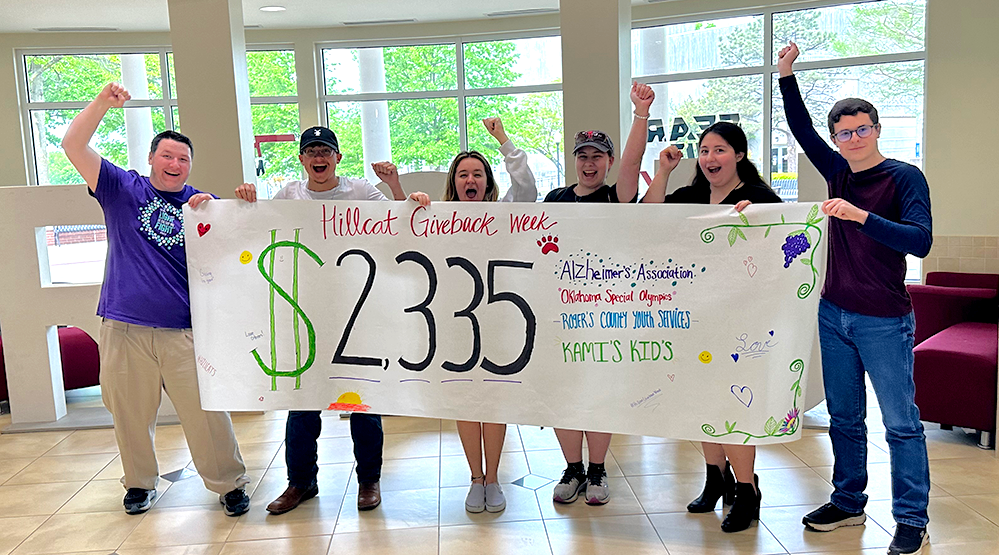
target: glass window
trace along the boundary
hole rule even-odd
[[[428,45],[348,49],[322,49],[326,93],[330,95],[381,92],[443,91],[456,89],[457,78],[455,44]]]
[[[677,145],[685,158],[696,159],[698,142],[703,129],[718,121],[729,121],[739,124],[746,133],[749,143],[749,156],[762,172],[762,142],[761,127],[763,84],[762,75],[750,75],[703,80],[679,81],[651,85],[657,96],[650,112],[648,140],[642,163],[642,170],[651,178],[654,174],[655,163],[661,150],[670,144]],[[640,191],[644,192],[647,187],[645,180],[640,178]]]
[[[632,30],[632,75],[637,76],[667,74],[757,66],[763,64],[763,16],[749,16],[744,17],[660,26]]]
[[[456,98],[432,98],[379,101],[327,103],[327,116],[330,128],[337,133],[343,158],[338,166],[338,173],[348,176],[364,176],[369,163],[389,159],[397,165],[402,173],[414,171],[446,171],[450,162],[460,149],[458,130],[458,108]],[[387,124],[378,111],[387,112]],[[384,148],[386,135],[390,148],[387,152]]]
[[[120,167],[146,168],[149,146],[154,135],[166,129],[163,109],[138,107],[110,111],[101,122],[91,141],[93,148],[103,156]],[[62,138],[71,121],[82,109],[29,110],[37,184],[77,184],[85,182],[70,163],[61,147]]]
[[[515,86],[541,85],[561,82],[561,41],[558,36],[524,39],[469,43],[463,44],[464,70],[466,87],[470,89]]]
[[[299,151],[298,147],[299,115],[298,105],[294,103],[264,104],[250,106],[255,140],[256,171],[258,188],[258,195],[262,198],[271,198],[290,180],[301,179],[303,171],[298,158]]]
[[[91,102],[109,81],[125,83],[134,99],[162,99],[162,86],[159,53],[134,54],[30,55],[24,56],[29,102]]]
[[[102,283],[107,249],[106,227],[102,225],[58,225],[60,226],[45,226],[46,246],[49,280],[41,282],[43,287],[52,284],[77,284]]]
[[[564,166],[564,146],[562,96],[560,91],[494,96],[475,96],[466,99],[468,148],[483,153],[492,164],[502,197],[511,185],[497,141],[489,134],[481,121],[488,117],[501,117],[506,133],[515,146],[528,152],[529,165],[535,177],[540,201],[550,190],[563,186],[565,177]]]
[[[278,50],[274,51],[246,51],[247,68],[250,96],[255,97],[297,96],[297,87],[294,51],[290,50]]]
[[[813,61],[920,51],[924,49],[926,0],[888,0],[879,2],[869,2],[779,13],[773,15],[773,40],[774,64],[778,51],[792,40],[797,43],[801,52],[799,61]]]

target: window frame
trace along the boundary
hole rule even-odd
[[[468,35],[448,35],[407,39],[351,41],[324,41],[315,44],[315,53],[317,76],[320,92],[318,96],[321,124],[329,126],[327,103],[452,98],[457,100],[458,112],[459,150],[468,150],[467,117],[466,99],[476,97],[562,91],[562,82],[539,85],[526,85],[469,89],[465,87],[464,45],[471,43],[538,38],[560,37],[560,28],[543,28],[530,31]],[[345,94],[327,94],[323,50],[330,49],[382,48],[426,45],[453,45],[455,50],[456,70],[456,89],[439,91],[382,92]]]
[[[680,16],[637,20],[632,22],[632,31],[647,28],[750,16],[763,16],[763,64],[746,67],[640,76],[632,76],[633,81],[646,84],[662,84],[674,82],[754,75],[763,75],[763,101],[761,116],[762,165],[759,170],[768,180],[773,166],[769,154],[772,147],[772,120],[774,85],[774,78],[778,73],[777,65],[773,61],[773,19],[776,14],[840,6],[848,6],[873,3],[878,0],[855,1],[835,0],[820,0],[763,8],[750,8],[684,15]],[[925,69],[926,55],[924,21],[924,44],[922,50],[903,53],[848,57],[806,62],[795,62],[795,71],[803,71],[822,69],[835,69],[895,62],[923,62]],[[924,77],[923,84],[923,114],[926,110],[926,81]],[[921,143],[925,144],[925,124],[922,130]]]
[[[44,102],[30,102],[26,69],[26,57],[64,55],[70,56],[93,55],[156,54],[159,58],[162,98],[156,99],[131,99],[126,103],[125,108],[155,108],[163,111],[166,129],[177,129],[173,111],[178,108],[178,99],[172,88],[172,78],[169,68],[168,56],[172,53],[172,46],[134,46],[130,47],[108,47],[62,48],[57,47],[21,48],[15,50],[16,87],[19,106],[24,154],[29,186],[41,185],[38,181],[36,156],[31,114],[35,110],[82,110],[92,101]],[[299,94],[292,96],[268,96],[250,97],[250,105],[283,104],[299,104]],[[245,52],[276,51],[286,50],[295,53],[294,43],[248,44]]]

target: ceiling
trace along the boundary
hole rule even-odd
[[[428,0],[370,0],[366,1],[324,0],[243,0],[244,24],[249,27],[272,28],[301,28],[335,26],[348,22],[414,19],[420,22],[455,21],[486,18],[488,13],[517,10],[557,9],[559,0]],[[110,28],[120,31],[169,31],[167,0],[0,0],[0,33],[31,32],[41,28],[55,31]],[[258,8],[274,5],[285,6],[284,12],[263,12]],[[631,0],[634,5],[645,4],[648,0]],[[197,1],[188,0],[189,5]]]

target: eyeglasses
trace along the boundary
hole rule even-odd
[[[844,143],[850,141],[855,132],[859,138],[866,138],[872,135],[875,130],[880,128],[880,124],[875,124],[873,125],[863,125],[853,130],[845,129],[832,134],[833,138],[838,142]]]
[[[328,158],[332,156],[334,151],[330,148],[326,147],[327,148],[309,148],[305,149],[302,153],[309,158],[321,157]]]

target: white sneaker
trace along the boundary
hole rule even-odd
[[[567,468],[563,473],[561,480],[555,487],[553,491],[553,501],[560,503],[571,503],[575,501],[579,493],[586,488],[586,479],[585,475],[574,472],[571,468]]]
[[[482,513],[486,508],[486,490],[483,484],[473,482],[470,486],[465,502],[466,511],[473,513]]]
[[[606,471],[598,475],[594,473],[588,474],[585,487],[585,502],[590,505],[599,505],[606,504],[609,500],[610,494]]]
[[[497,513],[503,511],[506,506],[506,501],[501,486],[497,483],[485,484],[485,510],[492,513]]]

